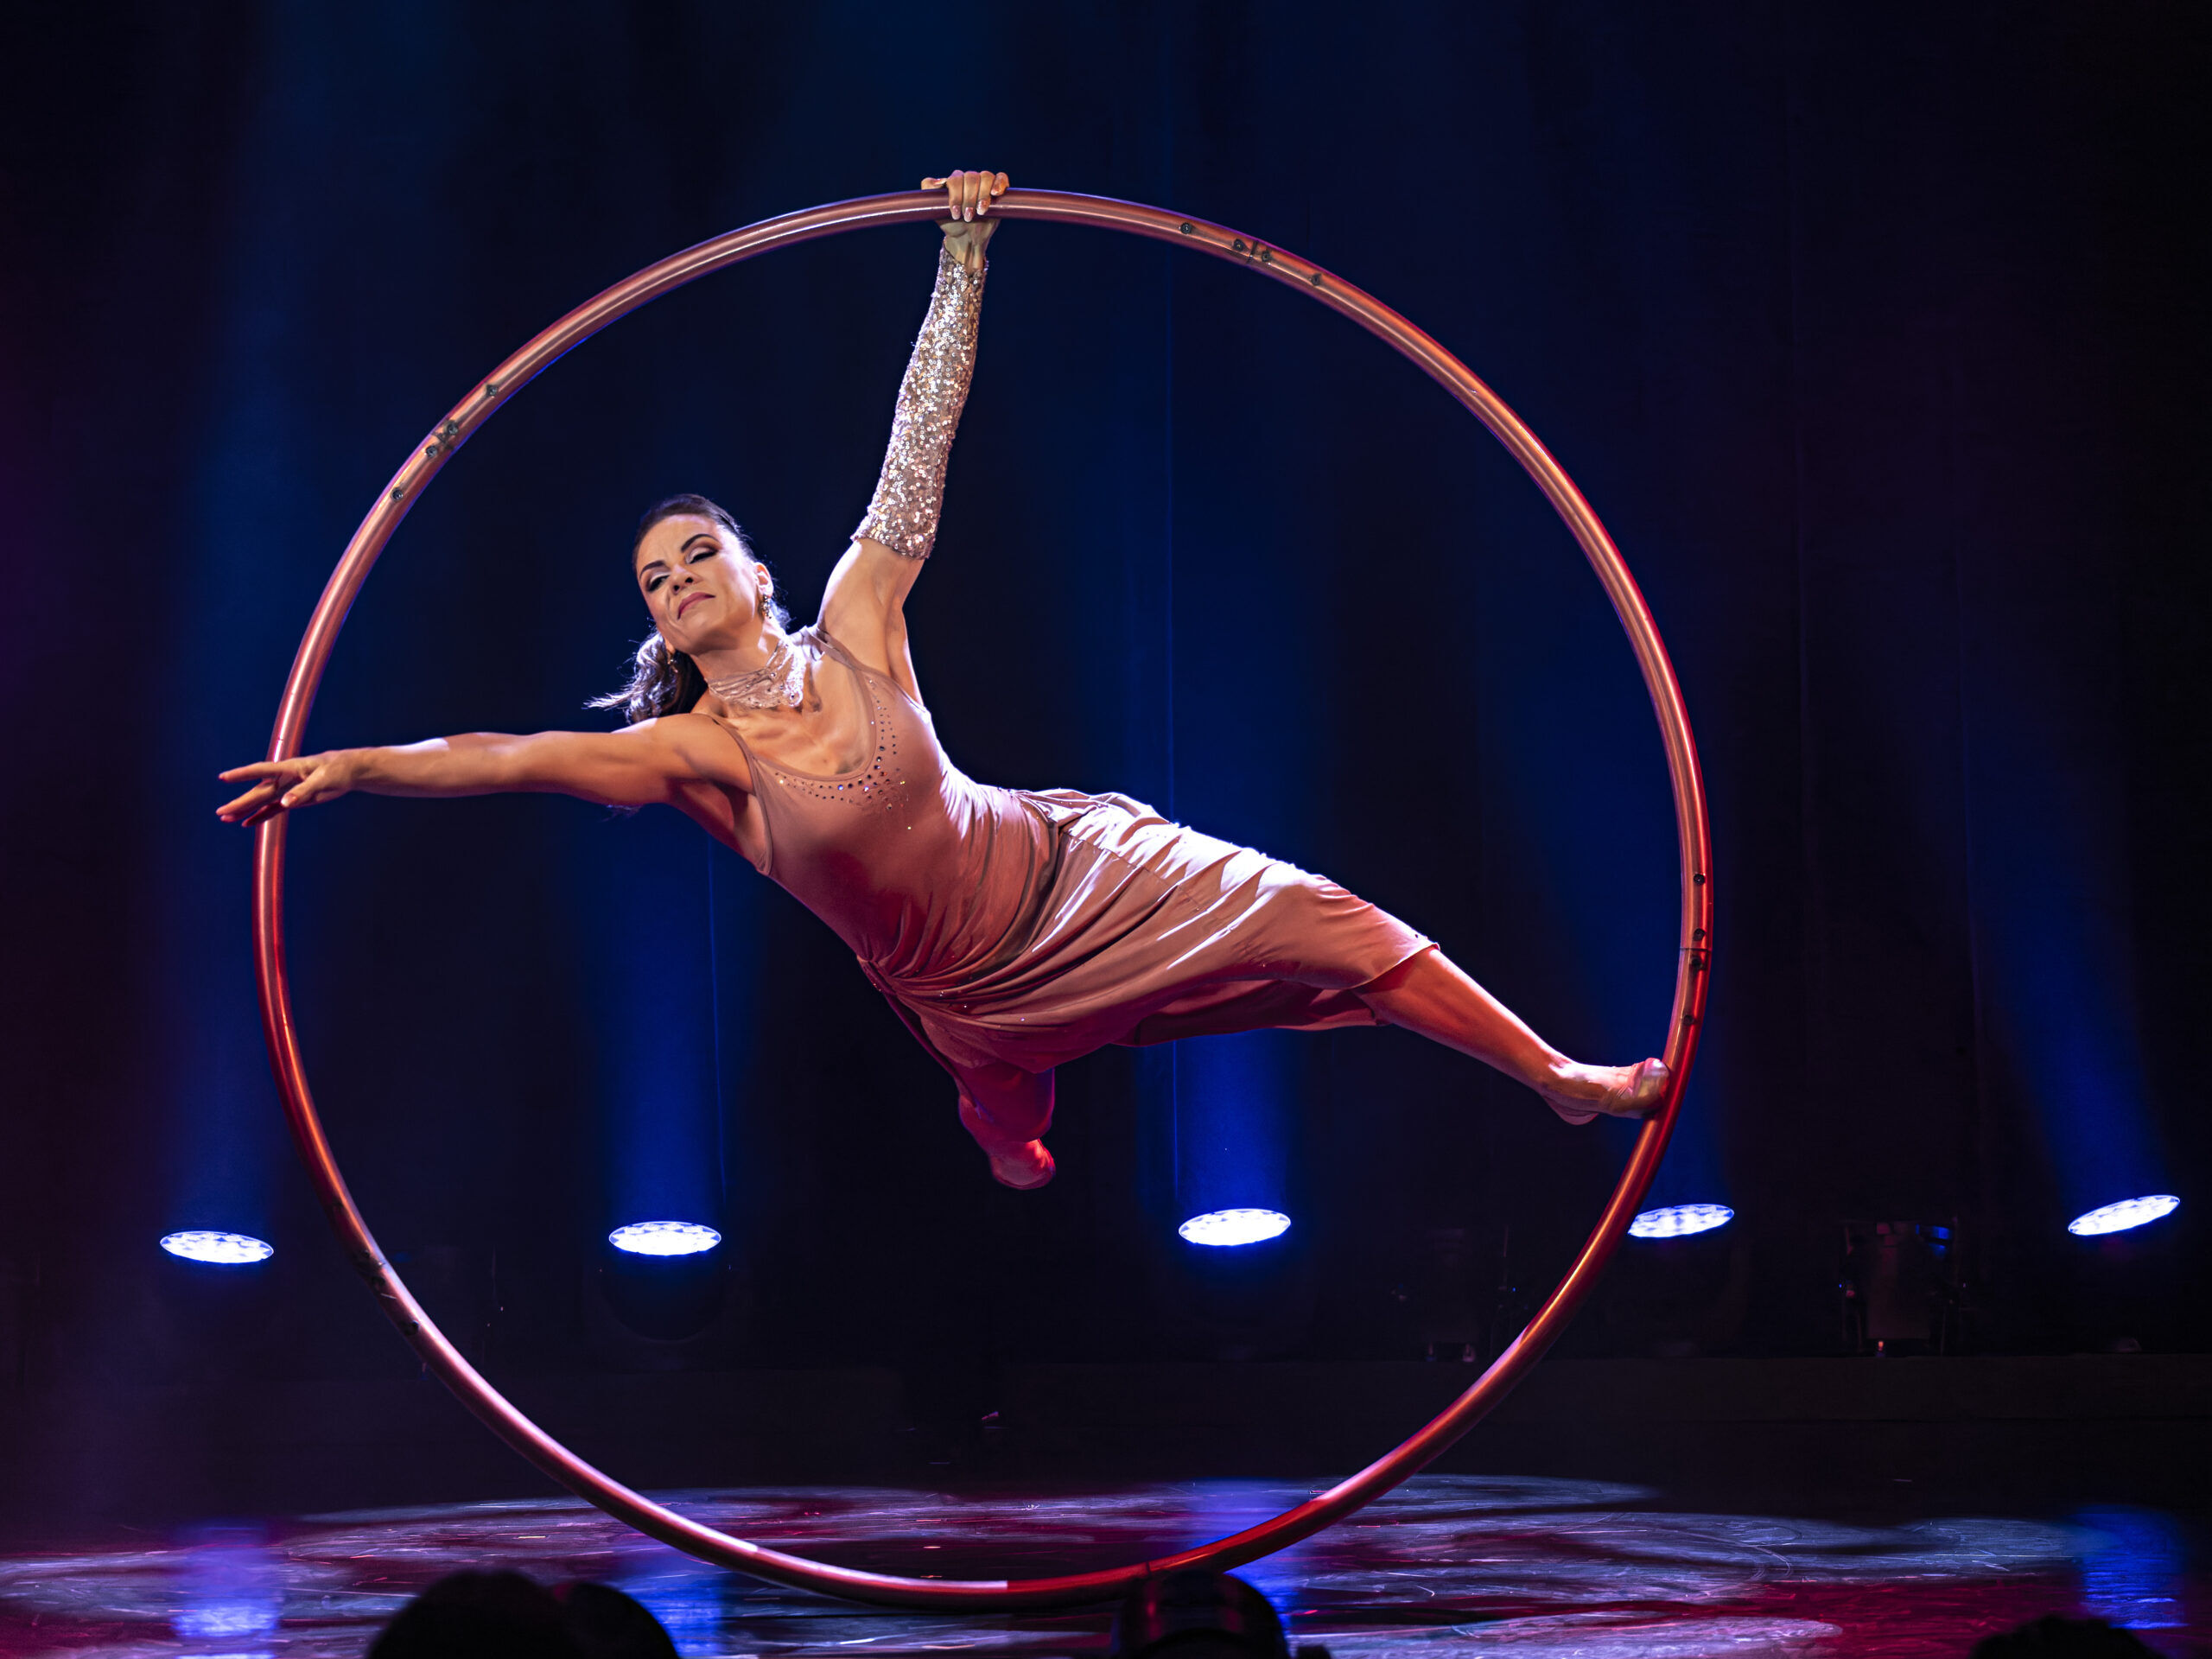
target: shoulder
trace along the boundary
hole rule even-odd
[[[750,777],[742,750],[731,733],[717,720],[703,713],[689,712],[650,718],[610,734],[613,740],[655,754],[671,773],[694,777],[710,782],[749,789]]]
[[[819,627],[834,635],[845,652],[880,673],[891,671],[905,650],[904,603],[924,561],[900,556],[871,538],[859,537],[853,542],[830,576],[819,614]]]
[[[861,659],[832,629],[826,620],[819,620],[791,633],[791,643],[805,656],[811,668],[826,660],[851,664],[861,663]]]

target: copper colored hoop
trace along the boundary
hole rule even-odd
[[[858,1572],[790,1554],[718,1532],[659,1505],[586,1463],[522,1414],[442,1334],[382,1254],[350,1195],[312,1100],[291,1006],[282,940],[286,814],[265,821],[257,830],[253,937],[265,1039],[292,1133],[321,1202],[352,1262],[424,1363],[512,1447],[560,1484],[640,1531],[708,1561],[768,1580],[865,1602],[921,1608],[1038,1608],[1100,1602],[1151,1575],[1186,1567],[1231,1568],[1286,1547],[1350,1514],[1426,1465],[1484,1417],[1560,1334],[1597,1280],[1649,1187],[1671,1134],[1700,1033],[1712,938],[1709,829],[1700,768],[1680,688],[1644,600],[1599,520],[1564,471],[1499,397],[1442,346],[1377,300],[1306,260],[1215,225],[1119,200],[1063,193],[1009,190],[994,207],[1000,215],[1119,229],[1231,261],[1311,296],[1394,346],[1469,409],[1521,463],[1563,518],[1607,592],[1634,650],[1657,716],[1672,785],[1681,871],[1679,966],[1664,1055],[1673,1077],[1660,1109],[1644,1123],[1611,1198],[1568,1272],[1524,1330],[1449,1408],[1392,1452],[1338,1484],[1253,1528],[1168,1556],[1093,1573],[1024,1580],[944,1580]],[[475,387],[424,439],[381,493],[346,547],[314,611],[284,689],[267,758],[293,757],[342,622],[375,560],[426,486],[482,423],[563,353],[634,308],[689,282],[770,251],[862,227],[926,222],[941,213],[941,196],[916,192],[854,200],[765,220],[684,251],[610,288],[542,332]]]

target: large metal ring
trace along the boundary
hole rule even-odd
[[[874,1573],[834,1567],[729,1536],[661,1506],[588,1464],[518,1412],[439,1332],[380,1251],[346,1188],[311,1097],[290,1002],[283,946],[283,869],[289,814],[266,820],[257,831],[253,937],[265,1037],[292,1133],[326,1211],[356,1268],[424,1363],[512,1447],[563,1486],[644,1533],[706,1560],[778,1582],[882,1605],[931,1608],[1035,1608],[1099,1602],[1154,1574],[1191,1567],[1228,1569],[1291,1545],[1352,1512],[1428,1464],[1486,1414],[1559,1335],[1591,1289],[1646,1192],[1671,1134],[1700,1032],[1712,933],[1709,829],[1700,769],[1680,689],[1643,598],[1595,513],[1552,456],[1497,396],[1441,345],[1373,297],[1301,257],[1215,225],[1132,203],[1079,194],[1010,190],[993,205],[996,214],[1122,230],[1243,264],[1344,315],[1411,359],[1473,413],[1510,451],[1562,517],[1606,590],[1632,645],[1655,708],[1669,768],[1681,858],[1680,959],[1664,1057],[1673,1074],[1661,1109],[1645,1122],[1610,1201],[1570,1269],[1524,1330],[1449,1408],[1395,1450],[1342,1483],[1251,1529],[1169,1556],[1088,1573],[1019,1580],[949,1580]],[[942,196],[905,192],[825,206],[760,222],[686,250],[614,285],[543,330],[482,381],[426,435],[381,493],[345,550],[315,607],[288,679],[267,755],[272,761],[294,756],[342,621],[379,553],[425,487],[480,425],[562,354],[632,310],[691,281],[772,250],[862,227],[930,221],[942,214]]]

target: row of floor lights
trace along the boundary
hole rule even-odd
[[[1185,1242],[1210,1248],[1235,1248],[1281,1236],[1293,1224],[1284,1212],[1265,1208],[1241,1207],[1205,1212],[1186,1218],[1176,1230]],[[658,1219],[614,1228],[607,1240],[618,1250],[646,1256],[678,1256],[705,1252],[721,1244],[721,1234],[703,1224]],[[270,1259],[274,1246],[251,1235],[195,1229],[164,1235],[159,1242],[163,1251],[187,1260],[226,1266],[253,1265]],[[1659,1239],[1687,1236],[1723,1227],[1735,1217],[1732,1207],[1701,1202],[1639,1212],[1628,1229],[1630,1237]],[[2131,1230],[2164,1217],[2180,1206],[2177,1195],[2156,1194],[2120,1200],[2088,1211],[2067,1224],[2069,1234],[2093,1236]]]
[[[1178,1228],[1179,1236],[1192,1243],[1217,1248],[1229,1248],[1262,1242],[1278,1236],[1291,1226],[1290,1217],[1277,1211],[1258,1208],[1236,1208],[1205,1212],[1185,1220]],[[1734,1211],[1728,1206],[1708,1202],[1662,1207],[1638,1213],[1628,1229],[1629,1236],[1650,1239],[1681,1237],[1719,1229],[1734,1219]],[[2126,1199],[2089,1211],[2067,1224],[2069,1232],[2079,1236],[2091,1236],[2130,1230],[2164,1217],[2177,1208],[2181,1200],[2175,1195],[2158,1194]]]
[[[1262,1242],[1280,1236],[1292,1226],[1290,1217],[1280,1211],[1266,1208],[1243,1207],[1210,1211],[1190,1217],[1178,1227],[1179,1236],[1191,1243],[1214,1248],[1231,1248]],[[1692,1204],[1642,1211],[1627,1230],[1632,1237],[1657,1238],[1682,1236],[1717,1229],[1734,1218],[1732,1209],[1715,1204]]]
[[[1189,1217],[1177,1228],[1180,1237],[1194,1244],[1216,1248],[1230,1248],[1258,1243],[1279,1236],[1293,1224],[1287,1215],[1271,1209],[1244,1207],[1209,1211]],[[1715,1204],[1692,1204],[1642,1211],[1627,1230],[1631,1236],[1649,1239],[1683,1236],[1720,1228],[1734,1217],[1732,1209]]]
[[[2177,1196],[2162,1194],[2128,1198],[2093,1209],[2068,1223],[2068,1232],[2079,1236],[2092,1236],[2131,1230],[2164,1217],[2180,1206]],[[1679,1237],[1714,1230],[1733,1219],[1733,1210],[1718,1204],[1688,1204],[1639,1212],[1628,1228],[1629,1236],[1643,1239]]]
[[[678,1256],[708,1251],[721,1243],[721,1235],[715,1229],[696,1223],[664,1220],[631,1224],[613,1230],[608,1236],[610,1243],[621,1251],[648,1256]],[[264,1240],[240,1233],[207,1230],[188,1230],[162,1236],[159,1247],[172,1255],[199,1262],[226,1266],[254,1265],[271,1258],[275,1247]]]

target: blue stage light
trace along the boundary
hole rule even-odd
[[[2172,1195],[2152,1195],[2127,1199],[2104,1205],[2081,1215],[2068,1224],[2068,1231],[2076,1236],[2089,1236],[2130,1230],[2163,1217],[2178,1207],[2179,1198]]]
[[[1179,1224],[1178,1234],[1187,1242],[1213,1247],[1230,1247],[1257,1243],[1277,1236],[1291,1227],[1290,1217],[1278,1211],[1249,1207],[1219,1210],[1194,1216]]]
[[[1638,1213],[1627,1230],[1629,1236],[1639,1238],[1669,1238],[1693,1235],[1724,1226],[1733,1218],[1733,1210],[1718,1204],[1700,1203],[1665,1207]]]
[[[251,1264],[264,1261],[273,1255],[273,1246],[260,1239],[236,1233],[208,1230],[186,1230],[166,1235],[160,1241],[161,1248],[171,1255],[198,1262],[229,1265]]]
[[[654,1221],[632,1224],[619,1227],[607,1235],[610,1243],[618,1249],[634,1254],[655,1256],[677,1256],[705,1252],[720,1244],[722,1236],[716,1230],[703,1224],[680,1221]]]

